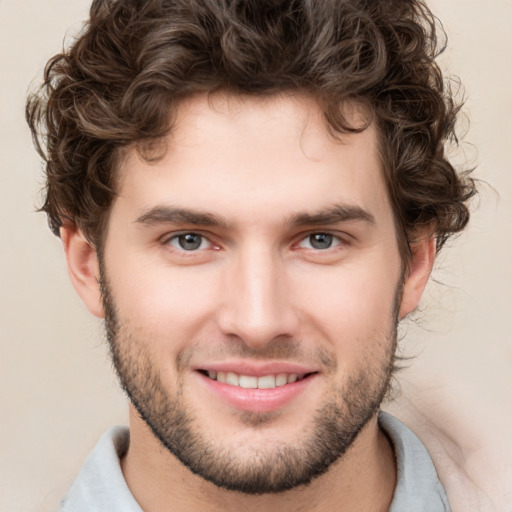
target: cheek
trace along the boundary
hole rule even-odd
[[[349,268],[339,268],[322,277],[310,278],[301,282],[300,289],[309,291],[302,298],[302,310],[310,319],[310,323],[329,340],[334,349],[350,359],[360,353],[363,347],[370,347],[386,341],[394,328],[396,295],[400,276],[398,271],[385,274],[364,265],[354,265]]]
[[[173,348],[178,348],[204,327],[212,307],[216,300],[215,290],[219,288],[215,281],[215,274],[191,267],[173,268],[169,266],[153,265],[130,265],[130,261],[125,261],[124,265],[118,267],[120,272],[112,271],[108,272],[111,289],[120,319],[138,331],[143,331],[155,342],[159,341],[163,344],[169,344],[172,340]],[[132,279],[126,278],[133,275]]]

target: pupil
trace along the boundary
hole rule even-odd
[[[318,233],[310,236],[310,242],[312,246],[316,249],[325,249],[329,248],[332,244],[332,235],[323,233]]]
[[[201,236],[193,233],[190,233],[179,236],[179,243],[181,247],[186,250],[193,250],[198,248],[201,244]]]

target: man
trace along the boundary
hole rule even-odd
[[[113,363],[130,401],[130,430],[112,429],[100,440],[62,505],[64,511],[326,510],[349,511],[446,511],[450,506],[427,451],[410,430],[380,409],[394,372],[398,322],[417,307],[438,251],[450,235],[464,229],[469,216],[466,204],[476,190],[468,176],[458,175],[443,154],[444,143],[451,138],[457,109],[434,60],[437,49],[434,18],[423,2],[407,0],[359,1],[95,0],[86,29],[67,52],[50,60],[41,92],[28,100],[27,117],[47,166],[46,210],[53,231],[62,238],[72,283],[92,314],[104,318]]]

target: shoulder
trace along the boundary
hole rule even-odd
[[[444,487],[440,481],[431,458],[424,445],[412,431],[397,419],[388,413],[381,412],[379,416],[379,423],[380,427],[390,440],[395,454],[397,469],[397,483],[391,507],[390,512],[416,511],[421,512],[450,512],[450,508]]]
[[[114,510],[123,510],[123,512],[143,512],[133,497],[124,478],[121,467],[121,459],[126,452],[129,444],[129,431],[127,427],[117,426],[111,428],[101,437],[93,450],[84,463],[78,476],[72,485],[61,506],[60,512],[110,512]]]

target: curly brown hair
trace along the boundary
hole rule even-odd
[[[199,92],[227,91],[234,94],[269,95],[295,89],[316,98],[333,133],[358,132],[366,126],[351,126],[343,116],[343,105],[352,100],[366,107],[379,128],[380,147],[390,200],[393,206],[402,258],[407,262],[410,254],[408,246],[420,226],[428,226],[435,234],[439,251],[449,236],[462,230],[469,220],[468,201],[477,191],[468,171],[458,173],[444,155],[444,143],[456,140],[454,124],[459,108],[434,59],[444,48],[437,35],[439,24],[422,0],[94,0],[86,26],[70,48],[53,57],[47,64],[42,88],[28,98],[26,114],[37,148],[46,163],[46,194],[42,210],[47,213],[52,230],[57,234],[66,218],[77,225],[97,249],[101,249],[109,212],[115,193],[115,174],[123,148],[136,146],[144,157],[151,158],[151,147],[172,130],[172,115],[182,97]]]

